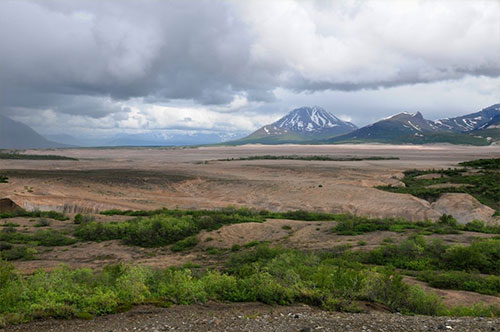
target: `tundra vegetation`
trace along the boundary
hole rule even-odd
[[[441,194],[446,193],[467,193],[473,196],[481,203],[491,207],[496,211],[496,215],[500,214],[500,158],[482,159],[459,163],[463,168],[457,168],[441,170],[409,170],[404,172],[404,176],[401,180],[405,185],[405,187],[379,186],[376,188],[397,193],[407,193],[432,202],[438,199]],[[428,174],[437,175],[430,178],[424,176]],[[438,187],[433,185],[443,185]],[[447,187],[446,184],[452,184]]]
[[[399,160],[399,157],[383,157],[379,156],[359,157],[334,157],[326,155],[257,155],[255,156],[244,157],[238,158],[234,158],[218,159],[218,161],[239,161],[262,160],[290,160],[313,161],[352,161],[375,160]]]
[[[397,219],[373,219],[347,215],[340,215],[295,211],[281,213],[246,209],[227,208],[222,210],[206,210],[104,211],[105,215],[131,215],[136,217],[122,222],[100,222],[85,216],[78,217],[72,234],[51,230],[37,230],[33,234],[17,230],[14,224],[4,224],[0,233],[0,247],[2,260],[0,268],[0,315],[2,324],[19,323],[43,317],[69,318],[76,317],[82,318],[122,311],[136,304],[146,303],[164,306],[210,301],[259,301],[271,304],[287,304],[299,302],[315,305],[328,310],[361,311],[360,301],[370,301],[382,304],[391,310],[407,314],[500,316],[500,308],[483,306],[463,307],[446,307],[435,294],[404,282],[404,275],[412,276],[436,288],[458,289],[493,295],[500,294],[500,237],[478,239],[467,245],[448,245],[439,240],[425,240],[425,234],[447,234],[470,230],[477,232],[500,233],[500,229],[486,226],[478,221],[465,225],[458,225],[453,217],[444,215],[438,223],[425,222],[415,223]],[[317,251],[302,251],[254,241],[246,245],[225,249],[213,248],[213,252],[206,252],[222,259],[222,267],[190,265],[164,269],[140,266],[110,265],[96,272],[86,268],[72,269],[63,266],[50,272],[40,270],[27,277],[16,271],[8,260],[36,259],[37,248],[70,245],[78,241],[103,241],[118,239],[127,245],[146,247],[170,246],[173,251],[193,250],[199,241],[197,234],[202,230],[214,230],[231,223],[260,222],[270,218],[321,221],[332,224],[331,233],[358,234],[380,230],[389,230],[397,232],[412,231],[405,241],[398,243],[384,241],[375,249],[352,250],[349,246],[336,247]]]
[[[6,159],[27,160],[72,160],[74,161],[79,160],[75,158],[58,155],[41,155],[25,154],[17,152],[0,152],[0,159]]]

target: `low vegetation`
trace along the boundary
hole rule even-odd
[[[399,157],[382,157],[378,156],[360,157],[345,157],[341,158],[337,157],[333,157],[325,155],[259,155],[255,156],[243,157],[238,158],[234,158],[218,159],[218,161],[228,161],[263,160],[291,160],[314,161],[352,161],[375,160],[399,160]]]
[[[240,208],[229,207],[219,210],[190,210],[168,209],[166,208],[154,210],[122,210],[114,209],[101,212],[102,215],[112,216],[113,215],[138,216],[152,216],[159,215],[179,217],[186,216],[191,216],[195,218],[206,217],[213,217],[217,219],[239,219],[243,217],[248,218],[247,221],[252,221],[261,222],[267,219],[285,219],[311,221],[329,221],[338,220],[338,218],[343,218],[348,215],[306,211],[304,210],[300,210],[281,212],[274,212],[266,210],[260,210],[245,208]]]
[[[247,222],[263,222],[265,219],[259,215],[255,216],[237,213],[240,210],[222,211],[178,211],[170,213],[165,210],[165,213],[152,215],[147,217],[141,217],[123,222],[118,223],[116,222],[105,223],[101,222],[89,222],[80,224],[75,233],[78,238],[88,241],[102,241],[116,239],[121,239],[123,243],[145,247],[155,247],[168,245],[180,241],[197,234],[202,230],[213,230],[227,224]]]
[[[39,271],[29,276],[18,275],[10,264],[0,261],[0,324],[17,323],[43,317],[68,318],[85,318],[122,311],[135,304],[149,303],[164,306],[172,304],[190,304],[212,300],[237,302],[250,301],[284,305],[299,302],[321,307],[325,309],[356,312],[361,310],[358,301],[370,301],[384,305],[392,311],[408,314],[443,315],[474,315],[499,316],[499,310],[492,307],[447,308],[436,295],[423,291],[420,287],[407,285],[400,274],[390,266],[378,270],[341,256],[338,252],[309,253],[265,245],[259,245],[245,251],[232,253],[224,268],[220,270],[202,269],[196,266],[160,270],[146,267],[119,265],[106,266],[100,271],[62,267],[50,272]]]
[[[0,232],[0,241],[3,241],[15,244],[25,244],[47,246],[60,246],[72,244],[76,242],[76,240],[63,234],[60,232],[53,230],[38,230],[33,233],[21,232],[17,230],[13,227],[4,227]]]
[[[477,272],[485,274],[500,275],[500,238],[494,238],[473,241],[469,246],[457,245],[452,246],[444,244],[442,240],[436,239],[430,241],[426,240],[422,235],[412,235],[402,242],[398,244],[387,244],[371,251],[357,253],[358,259],[365,264],[386,265],[390,265],[402,269],[417,271],[434,270],[447,270],[473,272]]]
[[[492,275],[482,275],[478,273],[473,273],[462,271],[449,271],[443,272],[425,271],[417,275],[418,279],[425,282],[430,286],[435,288],[448,289],[462,290],[476,292],[482,294],[498,296],[500,293],[500,277]]]
[[[412,194],[417,197],[425,199],[432,202],[438,199],[441,194],[446,193],[467,193],[473,196],[481,203],[489,206],[498,212],[500,211],[500,158],[495,158],[491,159],[482,159],[459,164],[464,167],[444,170],[409,170],[404,172],[404,176],[401,180],[405,185],[405,187],[379,186],[376,188],[392,192]],[[424,177],[430,174],[434,175],[432,178]],[[446,184],[456,185],[454,186],[443,186]],[[444,185],[438,187],[432,185]]]
[[[311,221],[332,221],[336,223],[332,231],[341,235],[359,235],[367,232],[382,231],[404,232],[408,230],[415,230],[422,234],[457,234],[463,231],[468,231],[495,234],[500,234],[500,225],[488,225],[481,221],[476,220],[464,225],[460,224],[450,215],[442,215],[438,222],[426,221],[412,222],[399,218],[371,218],[345,214],[335,214],[303,211],[273,212],[265,210],[260,210],[227,208],[220,210],[176,210],[162,209],[150,211],[133,211],[109,210],[101,213],[105,215],[116,215],[141,216],[137,218],[121,223],[86,222],[81,224],[75,234],[80,239],[90,241],[102,241],[116,239],[121,239],[125,244],[149,247],[164,246],[197,234],[202,230],[215,230],[226,224],[252,222],[262,222],[268,219],[285,219]],[[283,228],[289,230],[290,225]]]
[[[27,211],[23,209],[16,209],[16,210],[9,212],[0,213],[0,219],[20,217],[35,218],[47,218],[54,219],[60,221],[64,221],[70,219],[62,213],[54,211]]]
[[[5,226],[0,231],[0,259],[11,261],[12,260],[33,260],[37,251],[34,247],[39,246],[44,246],[49,247],[70,245],[75,243],[78,241],[71,237],[65,235],[60,232],[53,230],[39,230],[33,233],[23,232],[18,231],[14,226]]]
[[[78,159],[70,157],[63,156],[57,155],[41,155],[25,154],[14,152],[9,153],[1,152],[0,153],[0,159],[6,159],[27,160],[78,160]]]
[[[75,237],[50,229],[48,218],[66,220],[65,216],[55,212],[21,212],[35,218],[33,226],[46,227],[29,232],[17,230],[18,224],[4,223],[0,229],[0,325],[23,322],[44,317],[67,318],[86,318],[125,310],[136,304],[154,304],[163,306],[211,301],[258,301],[271,304],[305,303],[329,310],[361,311],[360,301],[378,303],[393,311],[405,314],[495,316],[500,317],[500,308],[481,306],[452,308],[445,306],[437,296],[405,282],[406,274],[437,288],[464,290],[491,295],[500,295],[500,237],[479,238],[466,245],[449,245],[438,239],[427,239],[425,235],[458,233],[464,231],[500,234],[500,228],[475,221],[461,226],[451,215],[443,215],[438,222],[423,221],[415,223],[393,218],[379,219],[340,214],[320,213],[304,211],[274,212],[262,210],[227,208],[219,210],[181,210],[127,211],[113,210],[102,212],[106,216],[121,215],[136,217],[122,222],[99,222],[95,216],[78,214],[67,224]],[[27,276],[21,275],[6,261],[36,259],[39,247],[65,246],[80,241],[121,240],[124,244],[145,247],[157,247],[168,246],[174,252],[190,251],[199,244],[198,233],[203,230],[215,230],[225,225],[249,222],[262,222],[270,218],[332,222],[331,232],[344,235],[356,235],[376,231],[407,232],[409,236],[404,240],[385,239],[375,250],[361,239],[357,243],[357,251],[345,246],[310,252],[278,247],[258,241],[226,248],[205,247],[204,255],[209,255],[218,264],[201,267],[193,264],[164,270],[141,266],[111,265],[98,270],[61,268],[49,272],[39,271]],[[292,227],[285,225],[281,229],[291,231]],[[480,167],[490,167],[483,163]]]
[[[455,218],[450,215],[443,214],[437,222],[429,221],[410,222],[405,219],[387,218],[374,219],[365,217],[351,216],[346,216],[343,218],[337,218],[336,224],[333,228],[333,232],[342,235],[360,235],[368,232],[381,231],[403,232],[407,230],[415,230],[423,234],[457,234],[461,231],[468,231],[492,234],[500,234],[500,225],[488,225],[483,222],[478,220],[474,220],[464,225],[458,223]]]

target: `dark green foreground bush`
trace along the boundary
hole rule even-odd
[[[476,240],[467,246],[459,245],[448,246],[444,244],[442,240],[437,239],[429,241],[425,240],[424,236],[416,235],[409,237],[400,244],[388,244],[368,252],[359,253],[360,259],[363,263],[382,265],[391,265],[402,269],[418,271],[431,270],[449,270],[473,272],[479,272],[485,274],[500,275],[500,239],[494,238],[490,239]]]
[[[461,271],[436,272],[434,271],[426,271],[418,275],[419,280],[427,282],[429,286],[436,288],[447,289],[451,289],[471,291],[483,294],[492,295],[496,295],[500,294],[500,276],[487,275],[487,276],[475,273],[469,273]]]

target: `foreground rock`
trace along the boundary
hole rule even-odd
[[[4,198],[0,199],[0,213],[8,213],[15,212],[21,210],[21,207],[16,204],[15,202],[8,198]]]
[[[247,303],[225,304],[211,303],[206,305],[176,306],[167,309],[146,306],[138,307],[128,312],[109,316],[99,317],[93,320],[76,320],[62,321],[52,320],[40,321],[18,326],[6,328],[2,332],[24,331],[29,332],[46,332],[50,331],[59,332],[88,332],[92,331],[115,332],[135,331],[140,332],[178,331],[193,332],[197,331],[280,332],[325,331],[338,332],[417,332],[448,331],[461,332],[484,331],[500,331],[500,319],[482,318],[457,318],[443,317],[409,316],[379,312],[364,314],[331,313],[303,305],[297,305],[285,307],[271,306],[255,303]]]
[[[487,222],[494,222],[492,217],[495,211],[491,208],[482,204],[476,199],[469,194],[461,193],[446,193],[441,195],[439,199],[432,204],[432,208],[443,214],[450,214],[454,216],[460,224],[464,224],[474,220],[481,220]]]

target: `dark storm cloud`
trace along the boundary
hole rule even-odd
[[[283,88],[298,92],[311,92],[329,90],[353,91],[459,79],[468,76],[498,77],[500,73],[498,2],[432,1],[393,1],[349,2],[259,1],[233,2],[223,1],[0,1],[0,102],[4,113],[13,114],[21,109],[50,109],[57,113],[98,118],[119,112],[123,108],[116,102],[138,97],[151,104],[175,100],[191,100],[196,104],[215,105],[229,104],[237,96],[243,95],[250,101],[273,102],[275,88]]]
[[[272,85],[262,83],[256,79],[272,81],[271,72],[252,74],[259,65],[251,65],[249,48],[251,43],[247,28],[225,2],[166,2],[70,2],[36,2],[2,1],[0,66],[2,83],[2,102],[4,106],[48,105],[53,100],[53,107],[64,112],[73,112],[73,107],[57,107],[57,102],[68,98],[60,96],[110,96],[115,99],[126,99],[143,95],[152,101],[156,99],[193,99],[206,104],[223,104],[231,101],[235,93],[242,91],[250,91],[250,95],[258,97],[263,94],[260,89],[271,89]],[[88,113],[104,113],[88,107]],[[79,99],[74,102],[87,103]],[[81,109],[92,105],[81,105]]]

